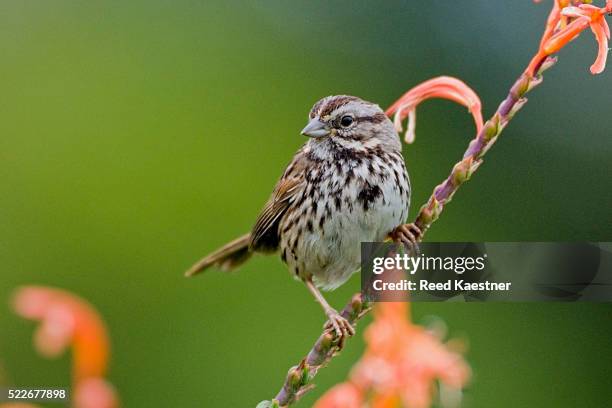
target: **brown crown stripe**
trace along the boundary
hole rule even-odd
[[[347,104],[353,101],[361,101],[357,97],[345,95],[341,95],[333,97],[329,99],[325,98],[315,104],[312,108],[310,116],[314,117],[318,115],[320,117],[324,117],[328,115],[338,108]]]
[[[311,119],[314,118],[317,114],[317,113],[323,104],[325,100],[326,99],[322,99],[318,101],[317,101],[310,111],[309,116]]]
[[[324,117],[330,114],[337,109],[353,101],[359,101],[360,99],[356,97],[352,96],[339,96],[331,99],[321,110],[319,116]]]

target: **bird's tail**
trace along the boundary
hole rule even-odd
[[[228,243],[200,260],[191,267],[184,275],[189,277],[201,272],[212,266],[217,267],[224,271],[232,270],[245,262],[251,257],[252,253],[249,249],[250,233],[248,233]]]

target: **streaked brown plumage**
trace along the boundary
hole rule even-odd
[[[249,233],[227,244],[195,264],[186,274],[190,276],[213,266],[229,271],[245,262],[254,253],[280,253],[281,258],[288,266],[293,275],[303,281],[323,307],[332,327],[340,337],[353,334],[353,328],[325,300],[317,288],[333,289],[344,283],[360,266],[360,242],[381,241],[391,234],[404,243],[414,243],[420,231],[412,225],[402,225],[407,217],[411,191],[408,175],[401,152],[400,140],[392,123],[377,105],[352,96],[340,95],[323,98],[314,105],[309,115],[309,123],[301,133],[312,138],[299,149],[285,171]]]

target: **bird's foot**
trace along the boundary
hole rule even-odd
[[[403,224],[397,227],[391,232],[390,236],[395,242],[403,244],[407,250],[409,252],[414,255],[418,255],[419,252],[418,243],[422,236],[422,232],[420,228],[414,223],[408,224]]]
[[[333,329],[336,335],[339,340],[338,345],[339,348],[342,349],[344,344],[344,340],[348,337],[355,335],[355,330],[349,321],[338,313],[336,310],[330,308],[326,313],[329,319],[326,323],[324,327],[326,330]]]
[[[342,349],[345,339],[355,334],[355,330],[347,319],[342,316],[334,309],[329,305],[318,289],[314,284],[311,278],[306,278],[304,282],[315,298],[323,308],[327,317],[329,319],[324,326],[325,329],[336,334],[337,344],[338,349]]]

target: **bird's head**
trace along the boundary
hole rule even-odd
[[[391,121],[378,105],[353,96],[343,95],[327,96],[318,101],[312,108],[309,114],[309,122],[300,134],[319,140],[327,138],[335,139],[340,142],[344,141],[365,142],[374,139],[384,142],[395,144],[399,144],[399,137]]]

